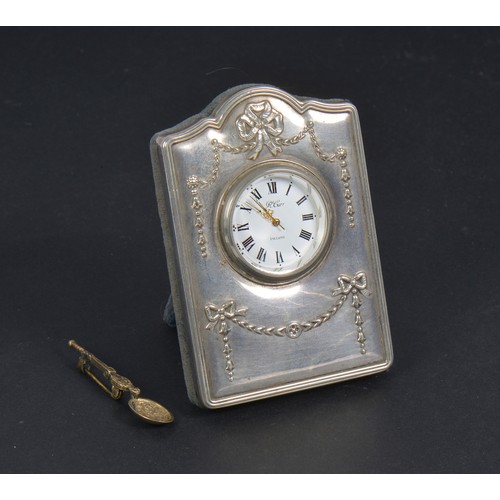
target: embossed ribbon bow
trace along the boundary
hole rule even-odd
[[[229,301],[223,304],[220,308],[212,304],[205,306],[205,313],[209,322],[206,326],[206,330],[213,330],[218,324],[218,333],[225,334],[228,330],[227,322],[226,319],[232,319],[239,316],[246,316],[247,308],[237,309],[234,301]]]
[[[256,103],[248,104],[243,115],[238,118],[236,124],[241,138],[247,142],[255,139],[256,143],[253,149],[255,150],[249,157],[249,159],[255,160],[262,150],[265,144],[275,157],[282,149],[274,138],[280,135],[283,131],[283,118],[282,114],[273,109],[268,101],[264,101]]]
[[[355,293],[359,291],[365,295],[369,295],[370,293],[367,289],[367,280],[365,272],[359,272],[352,277],[347,275],[341,274],[338,279],[339,288],[334,290],[334,295],[342,294],[347,295],[351,292]]]

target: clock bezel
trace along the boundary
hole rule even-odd
[[[321,179],[321,174],[313,167],[293,159],[278,158],[264,160],[254,165],[241,167],[220,197],[216,212],[216,222],[215,226],[218,230],[217,240],[221,250],[231,268],[240,275],[254,283],[269,286],[280,286],[292,284],[317,271],[329,253],[335,236],[336,214],[334,198],[326,182]],[[237,249],[232,238],[232,215],[243,189],[253,180],[273,172],[287,172],[299,176],[305,181],[311,184],[321,198],[325,212],[325,233],[313,257],[299,268],[277,273],[268,271],[254,266],[244,259]]]

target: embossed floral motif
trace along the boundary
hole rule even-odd
[[[342,147],[338,147],[337,149],[336,156],[338,160],[345,160],[347,157],[347,153],[346,149]]]
[[[201,183],[201,181],[199,177],[195,175],[190,175],[187,180],[187,185],[189,189],[195,189],[199,187]]]
[[[283,131],[283,118],[282,114],[275,110],[267,100],[261,102],[248,104],[245,108],[244,114],[238,117],[236,124],[240,137],[246,142],[254,141],[253,153],[248,158],[254,160],[258,157],[265,145],[275,157],[282,149],[276,139]]]
[[[286,328],[286,335],[290,338],[294,339],[299,337],[301,334],[303,330],[302,326],[298,323],[296,322],[291,322]]]

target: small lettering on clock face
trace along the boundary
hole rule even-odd
[[[266,202],[266,208],[271,209],[278,208],[284,206],[284,203],[279,200],[279,199],[275,201],[271,200]]]

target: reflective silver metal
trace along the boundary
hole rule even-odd
[[[272,86],[250,85],[231,89],[217,98],[204,112],[172,128],[156,134],[150,143],[159,209],[163,230],[172,295],[187,387],[190,400],[201,407],[217,408],[301,390],[380,372],[390,366],[393,358],[388,319],[358,116],[355,107],[347,101],[298,98]],[[325,238],[320,256],[309,267],[282,279],[260,279],[228,249],[226,200],[231,204],[235,187],[245,182],[251,169],[267,165],[290,165],[319,181],[321,191],[331,205],[327,210],[332,232]]]

